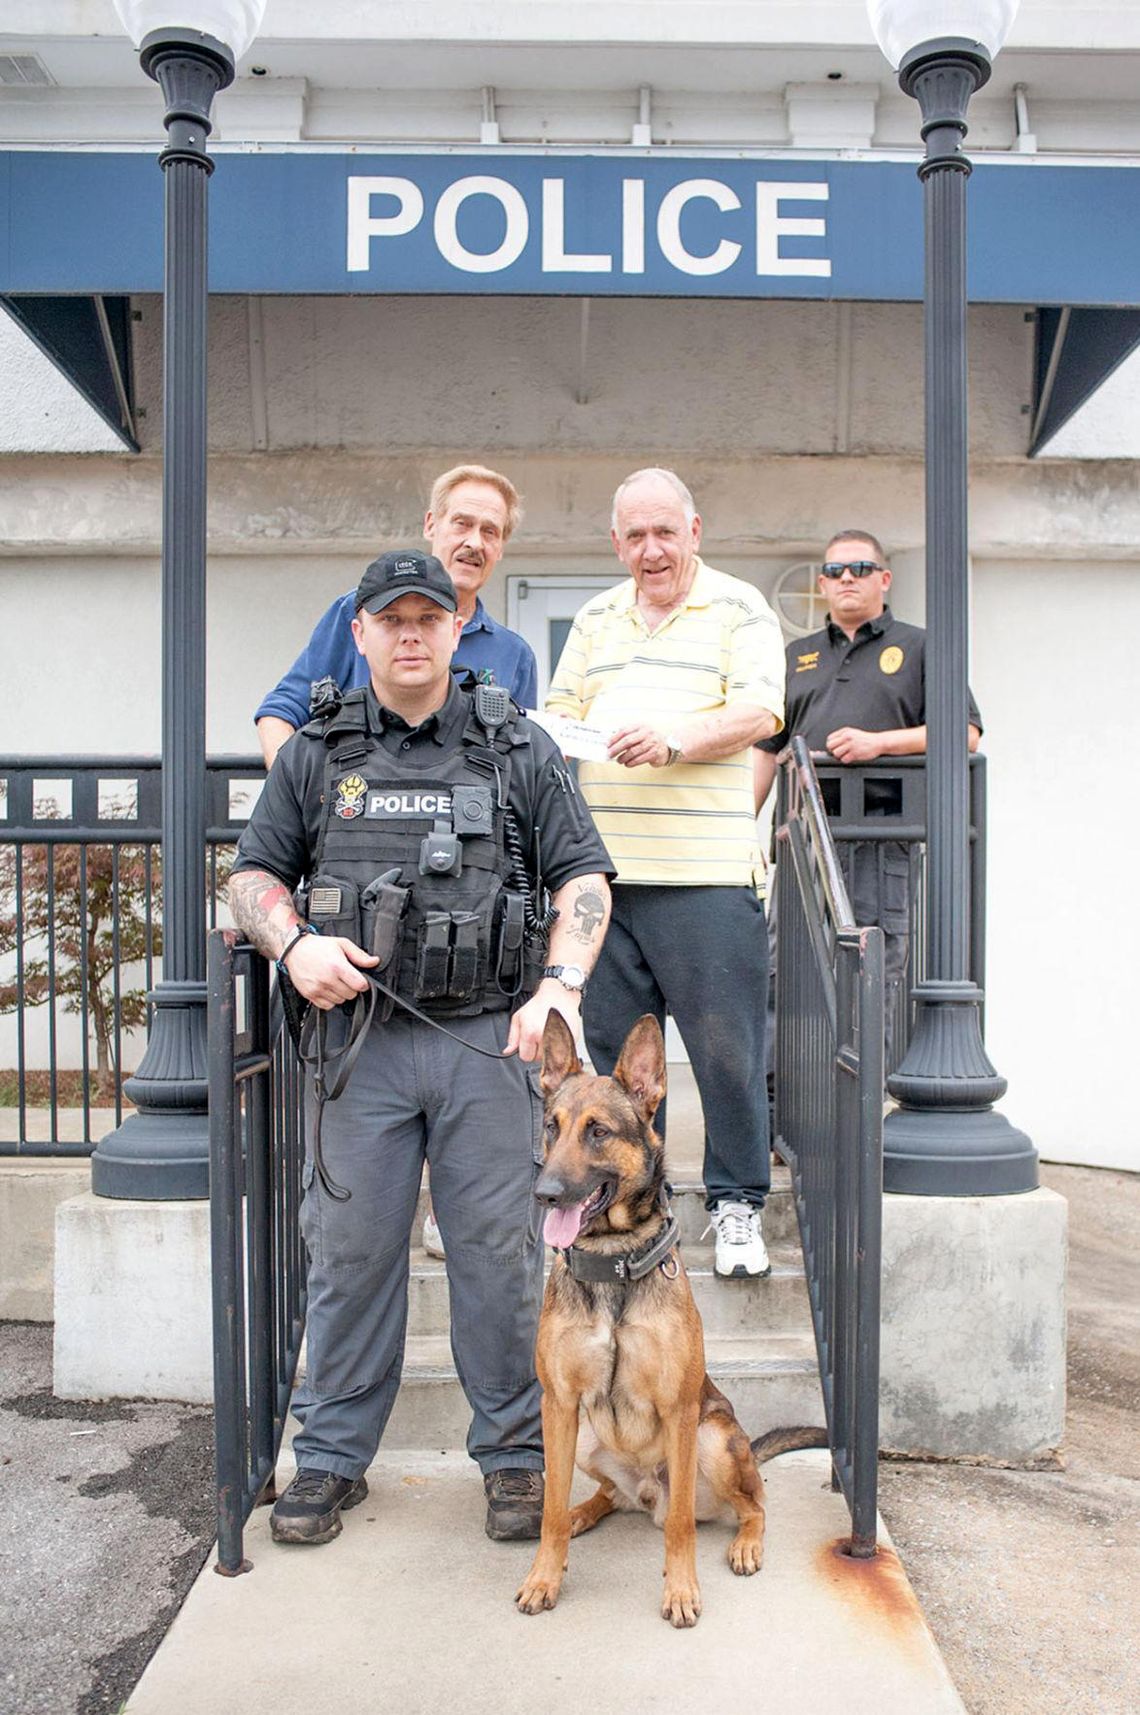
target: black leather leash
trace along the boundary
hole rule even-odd
[[[315,1170],[326,1193],[336,1201],[350,1201],[352,1192],[334,1182],[324,1163],[321,1138],[324,1106],[342,1095],[362,1049],[375,1012],[378,994],[382,994],[416,1018],[473,1052],[497,1060],[515,1057],[502,1051],[485,1050],[457,1035],[390,988],[371,971],[363,971],[369,982],[369,991],[361,991],[355,999],[347,1038],[342,1047],[330,1053],[327,1047],[328,1010],[311,1006],[302,1024],[298,1041],[298,1053],[302,1062],[310,1069],[317,1108],[313,1137],[313,1157]],[[329,1067],[338,1067],[332,1087],[327,1086]]]

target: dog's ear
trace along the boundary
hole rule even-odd
[[[547,1017],[542,1040],[542,1059],[540,1083],[544,1096],[549,1097],[572,1075],[582,1070],[573,1036],[562,1014],[552,1008]]]
[[[615,1079],[628,1093],[646,1121],[650,1122],[666,1092],[665,1044],[660,1027],[654,1015],[645,1014],[639,1019],[628,1034],[613,1074]]]

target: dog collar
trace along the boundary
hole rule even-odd
[[[627,1255],[609,1255],[582,1251],[574,1245],[560,1251],[569,1273],[579,1282],[601,1283],[630,1282],[641,1279],[662,1263],[679,1238],[679,1224],[671,1212],[660,1232],[643,1248]]]

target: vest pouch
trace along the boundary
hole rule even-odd
[[[481,918],[479,913],[467,911],[453,911],[451,915],[451,956],[447,996],[450,1001],[463,1002],[469,1000],[475,992],[479,976],[479,949]]]
[[[411,897],[410,889],[395,885],[381,876],[368,885],[361,898],[361,914],[364,949],[377,957],[376,974],[382,977],[396,970],[404,932],[404,921]]]
[[[309,885],[308,910],[308,921],[324,935],[346,937],[361,946],[361,929],[359,893],[354,883],[326,874],[316,874]]]
[[[525,901],[522,894],[504,887],[499,894],[498,918],[492,940],[494,985],[500,993],[512,997],[519,993],[523,979],[523,944],[525,925]]]
[[[400,956],[404,935],[404,921],[411,897],[410,889],[395,886],[390,878],[398,876],[399,870],[393,869],[369,883],[361,897],[361,921],[364,949],[376,956],[379,962],[370,971],[393,989],[398,982]],[[374,1018],[378,1024],[388,1023],[395,1008],[395,997],[381,990],[377,993]]]
[[[450,970],[450,943],[451,913],[446,911],[429,911],[424,914],[417,941],[414,999],[418,1001],[443,998],[447,995]]]

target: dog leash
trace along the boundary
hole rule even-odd
[[[409,1013],[472,1052],[497,1060],[516,1057],[503,1051],[485,1050],[449,1030],[389,987],[371,971],[363,971],[369,982],[368,992],[361,991],[355,999],[347,1038],[342,1047],[330,1052],[327,1046],[328,1010],[311,1007],[301,1026],[298,1042],[298,1057],[310,1070],[316,1104],[316,1114],[313,1137],[313,1160],[316,1173],[328,1195],[338,1201],[350,1201],[352,1192],[334,1182],[324,1163],[321,1138],[324,1107],[343,1093],[361,1051],[375,1013],[378,994],[382,994]],[[332,1067],[338,1067],[332,1087],[328,1087],[328,1070]]]

